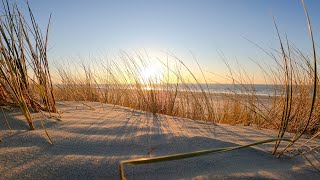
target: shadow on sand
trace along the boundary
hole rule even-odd
[[[186,136],[175,132],[175,129],[170,127],[174,121],[167,116],[161,118],[148,114],[124,111],[116,115],[109,114],[104,116],[97,112],[83,111],[77,113],[77,119],[65,119],[64,122],[50,127],[49,131],[55,143],[54,145],[50,145],[43,140],[43,136],[40,131],[31,131],[13,136],[7,141],[0,143],[0,160],[3,165],[0,169],[1,179],[23,179],[27,178],[34,179],[119,179],[119,161],[129,159],[143,157],[150,157],[208,149],[238,146],[237,142],[231,143],[198,134],[200,128],[206,128],[205,124],[190,128],[190,132],[194,131],[193,136]],[[285,179],[314,178],[319,176],[314,170],[306,167],[301,159],[289,159],[285,158],[277,159],[268,152],[250,148],[240,150],[181,160],[144,165],[125,165],[125,171],[127,179]],[[232,134],[237,137],[241,134]]]

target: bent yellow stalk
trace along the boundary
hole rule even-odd
[[[215,153],[219,153],[231,151],[235,150],[249,147],[258,145],[272,142],[277,141],[284,141],[291,142],[291,140],[289,139],[280,138],[277,138],[273,139],[269,139],[245,145],[243,145],[232,147],[213,149],[198,151],[196,151],[188,153],[174,154],[172,155],[162,156],[151,158],[141,158],[129,160],[126,160],[120,161],[120,174],[121,180],[125,180],[124,167],[125,164],[131,164],[135,165],[142,164],[147,164],[161,162],[166,161],[170,161],[184,159],[195,157],[202,156]]]

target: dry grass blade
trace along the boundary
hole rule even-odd
[[[282,138],[284,135],[287,129],[291,108],[291,98],[292,94],[291,90],[292,84],[289,83],[292,82],[290,75],[289,75],[288,58],[285,52],[283,45],[278,28],[274,19],[274,23],[279,40],[283,62],[284,66],[285,66],[284,71],[285,76],[284,74],[285,80],[284,78],[285,92],[285,101],[281,117],[281,123],[279,127],[279,129],[278,138]],[[274,148],[273,153],[274,154],[277,150],[279,146],[281,141],[277,141]]]
[[[6,122],[7,128],[11,131],[12,131],[11,127],[6,116],[4,111],[2,107],[1,108],[1,109],[4,119]]]
[[[44,124],[43,120],[41,120],[41,124],[43,129],[44,129],[45,133],[48,138],[50,144],[53,144],[53,142]],[[47,119],[46,115],[41,111],[40,111],[42,115],[42,118],[43,116],[46,120]]]
[[[304,154],[301,155],[310,163],[310,164],[320,175],[320,168],[315,165],[316,164],[312,162],[310,158],[309,158]]]
[[[35,128],[33,124],[29,109],[33,109],[34,111],[43,110],[51,112],[56,112],[55,104],[55,100],[52,93],[53,89],[52,85],[47,56],[48,32],[50,20],[47,29],[45,43],[40,30],[36,22],[31,9],[27,1],[27,5],[30,21],[30,25],[26,19],[26,15],[22,14],[17,5],[10,5],[7,0],[2,0],[2,10],[3,14],[0,18],[0,78],[1,88],[4,88],[12,99],[20,108],[23,112],[31,130]],[[30,77],[29,74],[35,74],[35,79]]]
[[[294,136],[292,139],[292,142],[291,142],[282,150],[278,156],[279,157],[290,147],[304,134],[308,127],[310,123],[315,106],[316,99],[317,93],[317,80],[318,82],[317,73],[317,60],[315,46],[312,29],[310,20],[309,15],[304,2],[305,1],[301,0],[305,13],[308,25],[309,32],[310,38],[312,45],[312,51],[313,57],[314,67],[312,70],[314,74],[313,77],[313,89],[312,96],[311,105],[307,122],[303,125],[304,127],[298,130],[298,131]]]
[[[137,159],[127,160],[120,161],[120,176],[122,180],[125,180],[124,165],[127,164],[134,164],[132,165],[145,164],[154,163],[166,161],[171,161],[196,157],[207,155],[209,154],[220,153],[236,150],[249,147],[258,145],[272,142],[281,140],[290,142],[292,140],[287,139],[283,139],[277,138],[275,139],[270,139],[253,143],[245,145],[232,147],[226,148],[214,149],[198,151],[188,153],[176,154],[172,155],[162,156],[151,158],[141,158]]]

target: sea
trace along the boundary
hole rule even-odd
[[[152,84],[151,86],[147,85],[141,85],[143,89],[149,90],[153,89],[154,90],[173,90],[177,89],[179,91],[208,92],[213,93],[227,93],[248,94],[252,94],[266,96],[276,96],[280,95],[284,92],[285,88],[283,85],[278,85],[256,84],[195,84],[189,83],[187,84]],[[123,84],[119,85],[109,84],[99,84],[101,85],[96,85],[100,88],[116,88],[114,87],[121,88],[125,88],[134,89],[138,87],[135,85],[127,85]]]

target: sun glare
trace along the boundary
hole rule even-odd
[[[162,76],[162,70],[160,66],[156,65],[153,64],[153,65],[146,66],[145,68],[141,70],[140,75],[140,81],[145,84],[154,83],[160,83]]]

